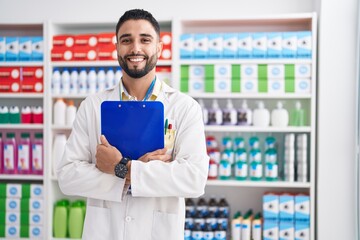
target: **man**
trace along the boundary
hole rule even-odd
[[[118,86],[104,92],[90,96],[82,102],[73,125],[73,129],[66,146],[62,160],[57,165],[57,171],[60,188],[65,194],[82,196],[87,198],[87,209],[84,226],[83,239],[106,240],[110,239],[123,240],[178,240],[183,239],[185,208],[184,198],[191,198],[203,195],[207,177],[208,164],[201,108],[197,102],[191,98],[170,87],[155,77],[155,66],[162,49],[162,44],[159,39],[159,24],[150,13],[143,10],[135,9],[126,12],[119,20],[116,29],[118,61],[123,70],[123,76]],[[109,144],[105,136],[101,136],[100,121],[100,106],[102,102],[107,100],[132,100],[161,101],[164,106],[165,119],[171,124],[172,142],[165,142],[166,148],[157,150],[146,154],[136,160],[125,159],[120,152]]]

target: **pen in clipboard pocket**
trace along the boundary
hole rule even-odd
[[[165,122],[165,127],[164,125],[165,132],[164,130],[165,134],[165,136],[168,128],[168,119],[166,119]]]

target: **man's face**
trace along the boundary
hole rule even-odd
[[[116,43],[119,64],[126,74],[132,78],[140,78],[146,75],[153,70],[161,53],[162,47],[162,43],[160,43],[157,35],[151,23],[145,20],[127,20],[120,28],[117,37],[117,45]]]

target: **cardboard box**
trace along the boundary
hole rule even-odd
[[[252,46],[252,34],[250,33],[239,33],[238,36],[238,52],[237,54],[239,58],[251,58],[252,56],[253,47]]]
[[[198,79],[194,78],[196,79],[189,79],[189,87],[188,92],[191,93],[203,93],[205,89],[204,84],[204,80],[202,79]]]
[[[266,58],[267,56],[267,38],[266,33],[262,33],[261,32],[257,33],[253,33],[252,36],[252,45],[253,49],[252,54],[253,58]]]
[[[283,32],[282,35],[282,57],[287,58],[295,58],[297,55],[297,33],[295,32]]]
[[[19,41],[18,37],[6,37],[5,40],[6,47],[5,58],[6,61],[18,61],[19,59]]]
[[[280,58],[282,55],[282,33],[280,32],[271,32],[267,33],[267,57],[270,58]]]
[[[263,196],[263,218],[267,220],[271,220],[276,221],[279,219],[279,197],[277,194],[269,193],[265,193]]]
[[[241,79],[240,83],[241,87],[241,93],[257,93],[258,91],[258,80],[256,79]]]
[[[97,36],[94,34],[78,34],[80,35],[76,35],[74,39],[75,43],[75,47],[77,46],[92,47],[96,47],[98,43]]]
[[[6,215],[5,218],[5,224],[10,225],[20,225],[20,212],[13,212],[8,211],[4,214]]]
[[[54,61],[72,61],[73,59],[73,50],[70,49],[65,47],[54,47],[51,51],[51,60]]]
[[[5,228],[5,237],[8,238],[19,238],[20,236],[20,229],[19,225],[6,225]]]
[[[1,211],[7,211],[16,212],[20,212],[21,208],[20,210],[20,199],[18,198],[8,198],[4,199],[5,201],[5,210],[1,209]]]
[[[99,61],[100,60],[117,60],[117,51],[115,45],[111,45],[112,44],[108,45],[99,45],[98,48],[97,53]]]
[[[197,58],[207,58],[208,56],[208,38],[206,34],[195,34],[194,37],[194,57]]]
[[[182,34],[180,37],[180,58],[182,59],[186,59],[193,58],[194,54],[194,35],[192,34]]]
[[[171,49],[172,45],[172,33],[170,32],[160,32],[160,40],[163,44],[163,46]]]
[[[285,93],[285,81],[282,79],[269,79],[267,80],[268,86],[268,93],[271,94],[281,94]]]
[[[311,64],[295,64],[295,77],[300,78],[310,78],[311,76]]]
[[[220,58],[222,57],[223,49],[223,39],[222,35],[217,33],[212,33],[214,34],[208,34],[208,46],[209,50],[208,55],[209,58]]]
[[[285,68],[284,64],[268,64],[267,67],[267,77],[270,79],[276,79],[274,78],[280,79],[284,79],[285,77]]]
[[[0,92],[19,92],[20,90],[20,67],[0,67]]]
[[[53,48],[57,47],[61,47],[72,48],[74,46],[75,42],[75,36],[66,34],[62,34],[64,35],[59,35],[53,36]]]
[[[73,56],[73,61],[93,61],[97,60],[97,49],[93,47],[85,46],[77,46],[73,48],[73,52],[74,58]]]
[[[189,68],[189,78],[193,79],[197,78],[195,79],[205,79],[205,66],[203,65],[190,65]]]
[[[234,33],[227,33],[223,34],[223,52],[222,57],[225,58],[235,58],[237,57],[238,45],[238,34]]]
[[[275,221],[270,221],[265,219],[264,221],[263,228],[263,240],[278,240],[279,234],[279,227],[277,222]]]
[[[295,93],[311,93],[311,83],[310,79],[295,79]]]
[[[300,58],[311,58],[312,54],[312,35],[311,31],[299,31],[301,32],[297,32],[297,57]]]
[[[43,37],[41,36],[37,36],[39,37],[32,37],[32,47],[31,60],[36,61],[43,61],[44,50]]]
[[[280,220],[279,229],[279,240],[294,240],[295,235],[295,231],[294,224],[293,222],[281,222]]]
[[[232,68],[231,64],[215,64],[214,67],[214,77],[217,78],[229,78],[230,80],[232,73]]]
[[[19,61],[29,61],[33,59],[31,59],[32,51],[32,42],[31,37],[19,37]]]
[[[310,228],[309,223],[296,222],[295,225],[295,240],[310,240]]]
[[[231,91],[231,79],[229,78],[215,78],[214,83],[215,83],[214,92],[217,93],[230,93]]]
[[[310,199],[308,195],[307,195],[300,194],[295,196],[295,220],[298,221],[305,222],[309,222],[310,220]]]
[[[21,84],[21,91],[24,92],[43,92],[43,68],[41,67],[23,67],[22,70],[22,76],[23,76]]]
[[[279,217],[280,221],[293,221],[294,219],[295,208],[294,210],[295,203],[294,196],[289,194],[283,194],[279,196]]]
[[[258,65],[254,64],[242,64],[241,67],[241,79],[258,79]]]

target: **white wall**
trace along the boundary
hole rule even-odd
[[[318,198],[317,205],[317,218],[318,240],[333,240],[342,239],[350,240],[355,239],[355,156],[355,121],[356,67],[357,5],[357,0],[347,0],[340,2],[336,0],[324,0],[316,7],[320,7],[318,69],[319,74],[318,89],[318,151],[317,194]]]
[[[218,2],[201,0],[163,1],[159,0],[147,1],[126,1],[64,0],[60,1],[48,0],[33,0],[29,1],[19,0],[0,0],[0,23],[49,20],[62,21],[117,21],[124,11],[131,8],[142,8],[150,11],[158,19],[169,19],[175,17],[190,17],[218,18],[265,14],[290,13],[318,11],[320,20],[319,25],[319,42],[318,125],[318,133],[317,226],[317,240],[334,240],[343,239],[350,240],[355,239],[355,196],[354,192],[355,184],[354,168],[355,122],[355,74],[356,20],[357,0],[328,0],[324,1],[318,0],[231,0]]]

